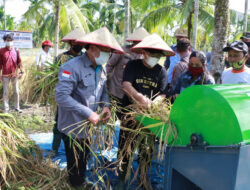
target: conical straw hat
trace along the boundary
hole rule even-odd
[[[132,48],[131,47],[131,51],[132,51],[139,54],[141,53],[143,49],[150,49],[161,50],[165,56],[174,56],[175,54],[175,52],[164,42],[160,36],[155,33],[151,35],[144,38],[142,41]]]
[[[77,42],[84,45],[91,44],[101,46],[105,48],[108,51],[114,50],[117,53],[124,54],[124,52],[123,50],[116,40],[106,27],[104,27],[87,34],[80,38],[77,38],[76,42]]]
[[[76,29],[67,34],[66,36],[61,39],[62,42],[75,41],[76,39],[81,37],[85,35],[85,32],[79,28],[76,28]]]
[[[150,35],[143,27],[141,27],[137,29],[131,34],[127,37],[126,41],[135,41],[139,42],[141,41],[146,37]]]

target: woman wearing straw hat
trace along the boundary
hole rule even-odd
[[[146,37],[138,44],[130,50],[134,52],[143,55],[143,59],[133,60],[128,62],[124,71],[123,78],[123,88],[125,95],[123,98],[123,106],[125,107],[135,103],[144,108],[148,108],[152,102],[153,99],[159,97],[164,98],[167,88],[167,71],[163,67],[158,64],[160,57],[167,56],[172,56],[176,54],[171,49],[157,34],[153,34],[147,37]],[[125,130],[120,130],[119,138],[119,142],[118,159],[122,157],[122,170],[119,171],[120,181],[120,187],[124,186],[125,182],[125,178],[127,171],[128,163],[130,159],[131,154],[123,151],[126,142],[131,133]],[[140,177],[141,181],[145,187],[149,185],[146,179],[147,178],[141,174],[146,174],[145,170],[141,168],[141,164],[140,160],[143,156],[142,150],[143,149],[139,148],[139,165]],[[133,127],[129,121],[124,127],[129,128]],[[131,143],[129,150],[133,151],[134,147],[134,143]]]
[[[86,50],[86,53],[71,60],[61,66],[59,73],[59,78],[55,94],[55,98],[58,104],[58,129],[62,134],[63,142],[64,140],[67,162],[67,167],[70,183],[74,186],[82,186],[87,189],[91,189],[92,185],[85,180],[85,174],[87,158],[89,151],[89,143],[87,139],[88,135],[88,128],[81,125],[84,120],[91,122],[95,126],[100,122],[101,118],[96,109],[101,106],[103,116],[102,120],[105,124],[110,117],[109,100],[106,85],[106,75],[103,66],[108,60],[110,55],[108,54],[112,51],[119,53],[124,53],[122,49],[115,39],[111,34],[106,27],[105,27],[88,34],[76,40],[76,43],[84,45]],[[71,138],[81,146],[72,146],[72,140]]]
[[[140,27],[127,37],[126,41],[131,43],[131,44],[123,46],[122,48],[126,53],[125,55],[117,54],[112,54],[106,66],[107,73],[108,77],[108,88],[110,93],[114,98],[117,102],[118,105],[121,105],[121,101],[124,95],[124,93],[122,89],[122,84],[123,72],[128,61],[141,58],[140,57],[140,55],[132,52],[131,53],[130,48],[131,48],[140,42],[147,36],[149,36],[149,33],[142,27]]]
[[[76,29],[72,31],[64,37],[61,41],[69,44],[70,45],[70,49],[68,51],[64,52],[56,57],[56,59],[55,63],[60,66],[61,65],[68,61],[77,56],[82,55],[82,52],[83,46],[79,44],[75,43],[75,41],[76,39],[81,37],[85,34],[81,29],[77,28]],[[58,154],[58,150],[61,142],[61,134],[58,130],[57,127],[58,111],[56,111],[55,118],[55,123],[53,128],[53,132],[52,151],[52,156],[56,156]]]

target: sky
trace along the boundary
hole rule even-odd
[[[17,21],[19,21],[22,17],[22,15],[26,12],[28,8],[30,3],[29,1],[19,0],[6,0],[6,13],[16,18],[14,19]],[[245,0],[230,0],[230,9],[233,9],[239,12],[245,13],[244,12]],[[250,0],[248,0],[248,13],[250,10]],[[0,5],[3,5],[3,0],[0,0]]]

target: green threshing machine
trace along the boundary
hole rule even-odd
[[[166,156],[164,162],[164,190],[194,190],[198,189],[207,190],[250,190],[250,95],[250,85],[215,85],[201,86],[197,85],[186,89],[178,96],[172,107],[170,114],[170,121],[175,124],[178,136],[175,140],[171,134],[168,139],[168,145],[166,149]],[[154,127],[150,130],[158,136],[161,135],[159,131],[163,131],[163,137],[167,132],[168,124],[166,123],[160,127]],[[142,122],[145,127],[156,123],[160,122],[150,118],[143,118]]]

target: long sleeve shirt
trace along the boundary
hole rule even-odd
[[[14,48],[13,47],[10,51],[8,48],[5,47],[0,49],[0,71],[2,71],[2,76],[9,77],[16,77],[18,73],[18,68],[22,68],[21,59],[19,51]]]
[[[58,82],[55,93],[55,98],[58,105],[58,130],[67,135],[71,134],[73,137],[84,138],[88,135],[88,131],[82,129],[77,123],[88,119],[92,112],[96,111],[98,106],[108,106],[109,102],[108,92],[106,86],[106,73],[103,67],[99,66],[95,68],[85,53],[82,55],[77,57],[70,60],[61,66],[59,73]]]
[[[171,86],[174,87],[179,79],[180,76],[188,70],[189,57],[190,57],[191,52],[188,53],[182,56],[180,60],[175,66],[173,70],[172,78],[171,82]]]
[[[50,65],[47,63],[52,63],[53,61],[53,59],[49,53],[46,53],[43,49],[41,52],[40,51],[36,57],[36,65],[40,67],[46,66]]]

